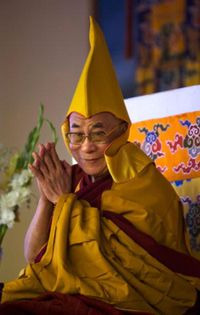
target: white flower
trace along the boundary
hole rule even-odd
[[[12,228],[15,218],[15,214],[14,210],[16,206],[18,207],[22,205],[24,202],[28,200],[31,193],[31,191],[29,187],[21,187],[21,188],[17,190],[13,190],[5,194],[0,196],[0,227],[2,223],[8,226],[8,228]]]
[[[29,170],[25,169],[26,170],[23,170],[19,173],[14,174],[10,183],[10,187],[12,187],[12,189],[17,189],[21,186],[23,186],[29,182],[32,177],[33,177],[31,172]]]
[[[27,168],[28,163],[30,163],[32,153],[39,139],[41,129],[43,122],[47,122],[53,132],[54,141],[57,141],[57,137],[54,126],[51,122],[47,120],[43,117],[44,107],[45,106],[41,105],[38,119],[39,123],[36,127],[33,128],[29,134],[27,141],[21,153],[17,151],[13,148],[8,148],[0,143],[0,241],[1,243],[6,232],[6,227],[12,227],[16,218],[19,214],[20,207],[25,203],[29,201],[31,197],[31,189],[30,191],[33,176],[31,172]]]
[[[12,227],[14,223],[15,218],[15,214],[11,209],[7,208],[1,208],[0,206],[0,225],[3,224],[7,225],[9,227],[7,228],[12,228]]]
[[[29,187],[21,187],[19,191],[17,192],[19,192],[18,205],[21,206],[22,204],[23,203],[28,200],[30,195],[31,195],[31,191]]]
[[[20,192],[16,190],[12,191],[11,191],[1,196],[0,202],[1,208],[7,209],[8,208],[12,208],[18,204],[18,201],[20,197]]]
[[[12,178],[8,186],[9,190],[0,196],[0,226],[3,224],[7,225],[9,229],[13,226],[15,218],[15,211],[16,207],[19,207],[30,198],[31,193],[30,186],[31,180],[33,176],[29,170],[25,169],[26,170],[23,170],[19,173],[15,173]]]
[[[29,187],[22,187],[16,190],[13,190],[1,196],[0,202],[1,208],[13,208],[16,206],[20,206],[26,201],[27,201],[31,193],[31,191]]]

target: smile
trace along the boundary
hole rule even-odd
[[[81,160],[85,163],[90,163],[88,164],[93,163],[100,161],[102,159],[100,158],[96,158],[90,159],[92,158],[88,159],[83,159]]]
[[[86,159],[83,161],[90,162],[95,162],[99,160],[99,158],[94,158],[96,159]]]

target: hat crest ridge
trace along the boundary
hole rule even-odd
[[[87,57],[79,80],[66,116],[68,117],[72,112],[76,112],[87,118],[101,112],[110,112],[118,118],[127,121],[130,125],[130,119],[127,112],[120,87],[116,76],[110,55],[103,33],[93,17],[90,17],[90,25],[89,36],[90,50]],[[67,119],[62,126],[62,132],[65,133],[68,131],[68,124]]]

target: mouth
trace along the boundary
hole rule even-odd
[[[84,159],[84,161],[89,162],[95,162],[99,160],[99,158],[94,158],[92,159]]]
[[[81,160],[85,163],[94,163],[102,159],[100,158],[84,158]]]

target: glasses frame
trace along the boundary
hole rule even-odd
[[[84,143],[84,142],[87,137],[89,141],[93,143],[100,144],[106,144],[108,141],[108,137],[118,128],[126,123],[127,122],[122,122],[120,123],[114,127],[108,132],[106,133],[105,131],[105,140],[99,141],[93,141],[91,137],[92,132],[87,135],[83,133],[77,132],[69,132],[65,133],[65,135],[70,144],[76,145],[80,145]],[[70,137],[68,136],[71,134],[81,134],[82,138],[80,142],[78,143],[74,143],[70,141]]]

